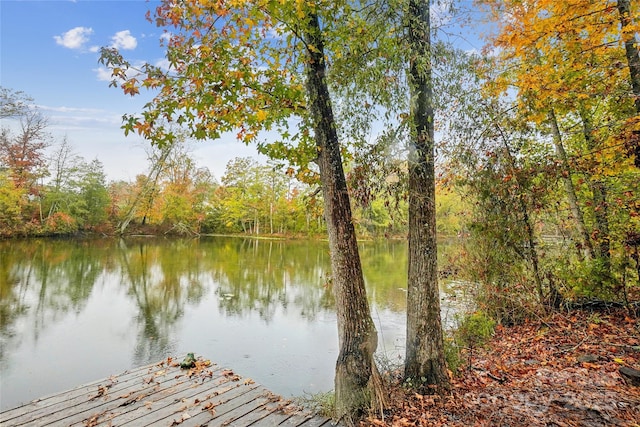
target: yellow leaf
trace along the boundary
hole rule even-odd
[[[267,112],[264,110],[259,110],[258,112],[257,110],[256,116],[258,121],[263,122],[266,120],[267,116]]]

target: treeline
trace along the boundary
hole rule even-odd
[[[47,131],[47,121],[23,94],[3,89],[4,117],[14,117],[20,123],[19,132],[3,126],[0,144],[0,235],[4,237],[69,235],[79,232],[92,232],[109,235],[116,234],[147,233],[184,235],[241,233],[250,235],[313,236],[325,233],[322,197],[316,186],[302,183],[284,168],[275,164],[261,164],[250,158],[237,158],[229,162],[219,183],[208,169],[199,167],[189,153],[184,143],[149,151],[146,172],[139,174],[133,182],[109,180],[99,159],[89,161],[74,153],[72,145],[66,140],[55,142]],[[363,205],[355,207],[355,219],[359,233],[367,237],[403,235],[407,229],[406,203],[400,203],[392,209],[381,197]],[[450,234],[460,231],[460,208],[453,195],[443,194],[441,204],[444,216],[439,227],[441,232]],[[5,106],[21,105],[12,111]]]

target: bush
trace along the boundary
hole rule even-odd
[[[469,369],[471,366],[471,360],[474,350],[485,345],[489,340],[493,334],[496,323],[492,318],[482,311],[476,311],[457,318],[457,327],[449,336],[445,338],[445,356],[449,369],[455,373],[459,370],[463,362],[462,355],[463,350],[467,351]]]
[[[47,218],[42,228],[43,234],[54,235],[72,234],[78,231],[78,225],[75,219],[69,215],[63,212],[57,212]]]

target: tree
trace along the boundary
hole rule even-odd
[[[206,204],[212,191],[214,179],[206,168],[197,168],[195,162],[188,152],[185,143],[175,143],[171,148],[157,181],[157,196],[151,201],[150,212],[155,219],[170,231],[182,234],[198,234],[200,230],[200,225],[204,218]]]
[[[15,118],[18,122],[19,130],[15,131],[3,124],[0,134],[0,171],[6,171],[13,182],[13,187],[23,193],[26,199],[22,205],[22,215],[25,222],[36,221],[42,221],[43,216],[40,204],[41,198],[41,184],[40,179],[47,175],[45,150],[49,145],[50,136],[47,131],[48,124],[46,118],[35,108],[30,105],[31,99],[21,92],[13,92],[1,87],[0,98],[0,113],[2,118]]]
[[[222,179],[223,189],[223,198],[221,202],[224,217],[223,221],[231,227],[239,226],[244,233],[259,234],[263,211],[260,206],[266,190],[266,183],[261,168],[256,161],[250,158],[235,158],[228,162]]]
[[[82,203],[82,208],[77,214],[80,223],[85,226],[94,227],[103,223],[107,218],[107,211],[110,201],[109,193],[106,186],[106,177],[104,172],[103,165],[97,158],[92,161],[82,166],[81,173],[81,178],[78,183],[79,197]]]
[[[637,17],[639,12],[637,4],[634,5],[636,9],[632,10],[632,4],[631,0],[617,0],[617,7],[620,17],[620,29],[622,36],[621,38],[624,44],[630,80],[634,98],[634,103],[637,116],[634,121],[640,120],[640,53],[638,47],[638,42],[636,36],[639,24]],[[632,120],[631,124],[634,129],[631,133],[630,149],[635,158],[635,166],[640,168],[640,129],[637,129],[638,124],[634,125]],[[636,22],[631,18],[636,17]]]
[[[10,118],[23,116],[29,108],[33,101],[31,97],[27,96],[24,92],[16,91],[0,86],[0,118]]]
[[[167,145],[148,154],[148,158],[150,165],[149,172],[145,175],[140,175],[136,177],[136,190],[132,199],[128,201],[120,222],[117,226],[117,231],[121,234],[125,232],[131,221],[135,219],[137,214],[141,212],[142,217],[141,224],[144,225],[158,191],[158,185],[159,179],[165,167],[167,159],[171,152],[172,145]]]
[[[11,236],[16,234],[21,231],[21,227],[24,223],[22,215],[26,199],[24,190],[15,187],[13,180],[10,179],[7,172],[0,171],[0,236]]]
[[[585,2],[577,0],[558,2],[539,0],[528,2],[486,0],[494,12],[497,32],[491,42],[500,49],[496,68],[501,70],[494,82],[505,93],[514,88],[518,95],[516,106],[522,117],[522,125],[535,126],[542,135],[550,133],[557,153],[558,172],[561,177],[576,228],[577,244],[582,250],[591,279],[602,294],[610,296],[616,282],[626,280],[629,260],[624,240],[633,233],[637,208],[634,199],[638,169],[634,164],[634,152],[638,150],[638,113],[634,77],[639,59],[637,51],[633,49],[637,24],[632,18],[637,15],[637,2],[617,1]]]
[[[3,127],[0,137],[0,165],[9,169],[12,178],[16,187],[25,189],[30,194],[34,195],[38,194],[37,181],[46,174],[46,165],[45,150],[49,145],[49,136],[47,132],[48,122],[36,109],[25,109],[20,117],[20,130],[15,136],[10,129]]]
[[[155,20],[160,26],[173,26],[176,31],[167,45],[167,57],[172,68],[165,70],[146,64],[137,76],[128,73],[131,65],[114,49],[103,49],[101,60],[112,69],[115,85],[119,85],[125,93],[134,95],[143,87],[160,90],[141,115],[128,117],[125,122],[125,131],[136,131],[157,145],[166,146],[174,142],[176,138],[160,119],[186,126],[191,137],[198,139],[216,138],[226,131],[237,131],[238,139],[248,142],[255,141],[262,130],[279,130],[282,138],[273,144],[259,144],[260,149],[276,158],[288,158],[297,163],[302,171],[311,167],[309,160],[316,159],[323,191],[331,256],[333,289],[336,296],[340,353],[336,365],[336,416],[351,424],[373,402],[382,402],[383,394],[373,357],[377,344],[377,335],[369,310],[351,214],[350,201],[342,166],[341,151],[327,82],[326,41],[335,49],[343,49],[354,29],[339,26],[355,12],[356,6],[346,2],[297,2],[243,1],[202,5],[197,1],[164,2],[156,9]],[[289,119],[296,115],[300,131],[292,135],[289,130]],[[304,71],[305,83],[299,83],[299,71]]]
[[[314,10],[305,17],[309,20],[304,39],[308,47],[305,65],[310,114],[318,153],[318,163],[323,191],[325,210],[331,257],[333,283],[337,309],[340,350],[336,367],[335,391],[337,416],[341,418],[345,417],[350,425],[354,423],[355,415],[371,403],[370,392],[374,392],[374,402],[384,399],[379,376],[373,357],[377,344],[377,333],[371,317],[367,300],[354,226],[352,220],[350,200],[342,165],[339,142],[326,79],[326,67],[323,38],[318,16]]]
[[[49,159],[49,172],[51,179],[46,189],[43,204],[44,209],[48,217],[61,210],[69,213],[69,207],[77,197],[74,186],[74,182],[77,181],[79,172],[82,164],[82,158],[74,153],[72,148],[67,139],[65,138]]]
[[[412,123],[411,134],[411,150],[409,154],[409,235],[407,313],[407,328],[405,377],[420,386],[434,385],[444,388],[450,387],[444,354],[444,347],[440,313],[440,302],[437,275],[437,253],[436,230],[434,128],[433,89],[431,73],[431,51],[430,0],[410,0],[407,19],[409,24],[409,44],[412,53],[409,72]]]

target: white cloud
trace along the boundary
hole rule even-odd
[[[98,80],[101,81],[111,81],[112,79],[112,73],[110,69],[104,67],[100,67],[98,68],[93,70],[96,74]]]
[[[71,49],[81,49],[85,43],[89,41],[89,37],[93,32],[93,28],[83,27],[76,27],[58,36],[54,36],[56,43],[64,47]]]
[[[92,108],[87,108],[69,107],[61,106],[53,107],[45,105],[38,105],[38,108],[43,111],[46,111],[60,113],[88,113],[103,114],[104,110]]]
[[[112,47],[119,49],[132,50],[136,48],[137,42],[136,38],[132,36],[129,30],[124,30],[116,33],[112,38],[113,44],[112,42]]]
[[[170,62],[165,58],[158,60],[155,62],[155,66],[156,66],[165,71],[169,70],[170,68]]]

